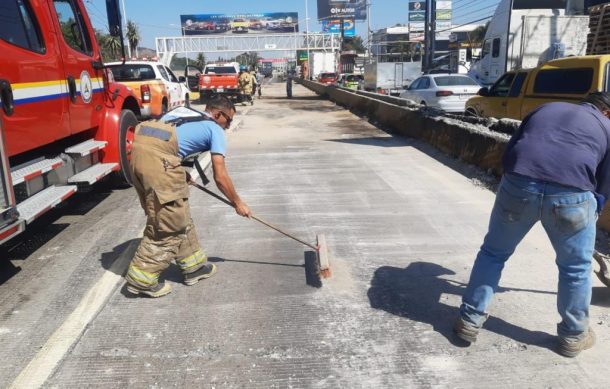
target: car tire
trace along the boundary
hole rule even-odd
[[[133,111],[124,108],[121,112],[119,124],[119,147],[120,169],[116,174],[119,183],[125,186],[132,186],[130,161],[131,157],[131,149],[135,134],[135,128],[138,123],[136,116]]]
[[[191,107],[190,98],[189,94],[186,94],[185,97],[185,104],[184,102],[185,107],[189,108]]]
[[[161,116],[165,115],[168,111],[168,104],[167,100],[164,99],[162,103],[161,112],[160,116]]]

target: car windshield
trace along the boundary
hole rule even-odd
[[[356,82],[362,79],[361,76],[355,75],[351,75],[347,76],[347,81],[350,82]]]
[[[205,70],[205,74],[235,74],[236,72],[235,68],[230,66],[220,66],[216,67],[207,67]]]
[[[469,77],[465,76],[439,76],[433,78],[437,86],[460,86],[465,85],[470,86],[474,86],[478,85],[474,80]]]
[[[121,82],[136,81],[153,80],[156,78],[155,73],[151,65],[144,65],[126,64],[124,65],[120,65],[110,66],[110,68],[116,81]]]
[[[332,78],[336,77],[335,73],[322,73],[320,77],[323,78]]]

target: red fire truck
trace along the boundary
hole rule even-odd
[[[122,85],[114,82],[111,71],[104,67],[91,23],[82,0],[2,0],[2,13],[0,17],[0,138],[0,243],[7,241],[25,229],[28,224],[78,191],[87,188],[111,173],[122,176],[125,181],[129,181],[128,170],[131,140],[140,110],[137,100],[131,91]],[[122,38],[118,0],[106,0],[111,35]]]

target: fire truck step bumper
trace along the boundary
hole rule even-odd
[[[50,171],[58,168],[64,164],[64,161],[60,158],[53,158],[51,159],[45,159],[11,172],[12,184],[14,186],[24,182],[29,181],[46,173]]]
[[[97,151],[106,147],[107,143],[106,141],[99,141],[92,139],[86,141],[71,147],[64,150],[68,154],[84,156],[97,152]]]
[[[65,200],[77,191],[77,186],[72,185],[68,186],[51,186],[22,202],[17,205],[17,209],[20,215],[20,219],[24,220],[28,224],[46,212],[59,204]]]
[[[5,242],[22,232],[25,228],[25,223],[22,219],[16,222],[9,225],[0,227],[0,244]]]
[[[68,180],[69,183],[83,185],[91,185],[95,183],[115,170],[119,163],[106,163],[104,164],[98,164],[94,165],[87,169],[71,177]]]

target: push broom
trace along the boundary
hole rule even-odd
[[[321,234],[316,235],[316,243],[315,245],[298,238],[274,225],[251,213],[250,218],[282,234],[287,237],[304,245],[314,250],[316,254],[316,263],[315,265],[317,273],[323,278],[329,278],[331,274],[328,252],[325,237]],[[203,185],[198,184],[193,179],[188,183],[220,201],[234,208],[234,204],[225,198],[212,191],[205,187],[209,181],[206,176],[202,167],[197,159],[194,160],[194,165],[201,178]]]

